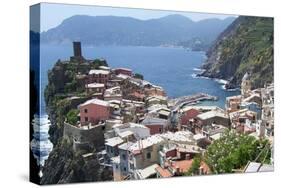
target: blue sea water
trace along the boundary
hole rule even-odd
[[[114,68],[119,67],[124,67],[132,69],[136,73],[143,74],[145,79],[155,84],[163,87],[170,98],[181,97],[179,96],[190,95],[202,92],[217,96],[220,100],[216,101],[207,101],[203,102],[203,105],[216,105],[224,108],[225,98],[228,96],[237,95],[240,91],[227,91],[223,89],[221,84],[210,79],[200,78],[193,77],[199,71],[195,69],[200,67],[206,58],[204,52],[198,52],[188,51],[182,48],[162,47],[155,47],[115,46],[88,46],[86,47],[82,47],[82,53],[85,58],[89,59],[102,58],[106,59],[110,67]],[[41,73],[41,94],[43,95],[44,89],[48,82],[47,75],[47,71],[50,70],[58,59],[64,60],[68,60],[73,53],[72,49],[72,45],[41,45],[40,51]]]

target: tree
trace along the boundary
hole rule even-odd
[[[65,84],[64,92],[67,93],[74,93],[77,89],[78,87],[79,89],[78,84],[78,83],[76,79],[73,79],[72,81]]]
[[[144,78],[144,76],[142,74],[136,73],[134,74],[134,78],[135,78],[143,80]]]
[[[79,110],[75,109],[72,109],[67,113],[66,118],[67,118],[67,122],[73,125],[75,125],[76,124],[78,120],[78,116]]]
[[[257,140],[255,137],[244,134],[238,134],[232,131],[228,131],[221,138],[213,142],[207,149],[204,159],[210,167],[214,173],[231,173],[235,169],[240,169],[244,168],[248,161],[264,162],[269,161],[270,157],[270,152],[263,152],[271,147],[268,140],[260,139],[262,140]]]
[[[104,59],[96,59],[92,62],[91,67],[92,69],[96,69],[100,66],[108,66],[107,61]]]
[[[195,174],[199,174],[199,170],[201,165],[201,157],[197,156],[193,158],[192,164],[190,168],[187,172],[186,175],[190,176]]]

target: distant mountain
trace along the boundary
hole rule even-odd
[[[223,20],[217,19],[208,19],[196,22],[182,15],[170,15],[157,19],[141,20],[129,17],[103,16],[93,16],[77,15],[66,19],[58,26],[45,32],[42,32],[41,37],[41,41],[44,43],[66,43],[78,40],[87,45],[122,45],[145,46],[176,45],[184,45],[187,47],[191,47],[193,42],[202,43],[209,45],[228,25],[232,23],[235,18],[234,17],[230,17]]]
[[[239,87],[243,76],[247,71],[250,75],[250,79],[254,88],[261,87],[266,83],[273,82],[273,18],[257,17],[240,16],[223,32],[219,36],[207,52],[207,59],[203,67],[206,71],[201,75],[206,77],[225,79],[230,81],[229,88]]]

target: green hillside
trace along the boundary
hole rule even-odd
[[[252,17],[240,16],[219,36],[207,53],[208,58],[203,67],[207,70],[201,75],[209,77],[225,79],[230,81],[229,88],[239,87],[243,75],[247,72],[250,73],[253,88],[262,87],[265,83],[273,81],[273,18]]]

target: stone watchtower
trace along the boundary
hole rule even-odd
[[[78,61],[82,63],[84,59],[82,55],[81,44],[81,42],[75,41],[73,43],[73,52],[74,56],[71,57],[71,60],[74,61]]]
[[[241,88],[241,94],[243,98],[246,98],[250,96],[251,91],[251,87],[250,74],[249,76],[248,72],[246,72],[242,79]]]
[[[73,45],[74,57],[82,57],[81,44],[81,42],[73,42]]]

